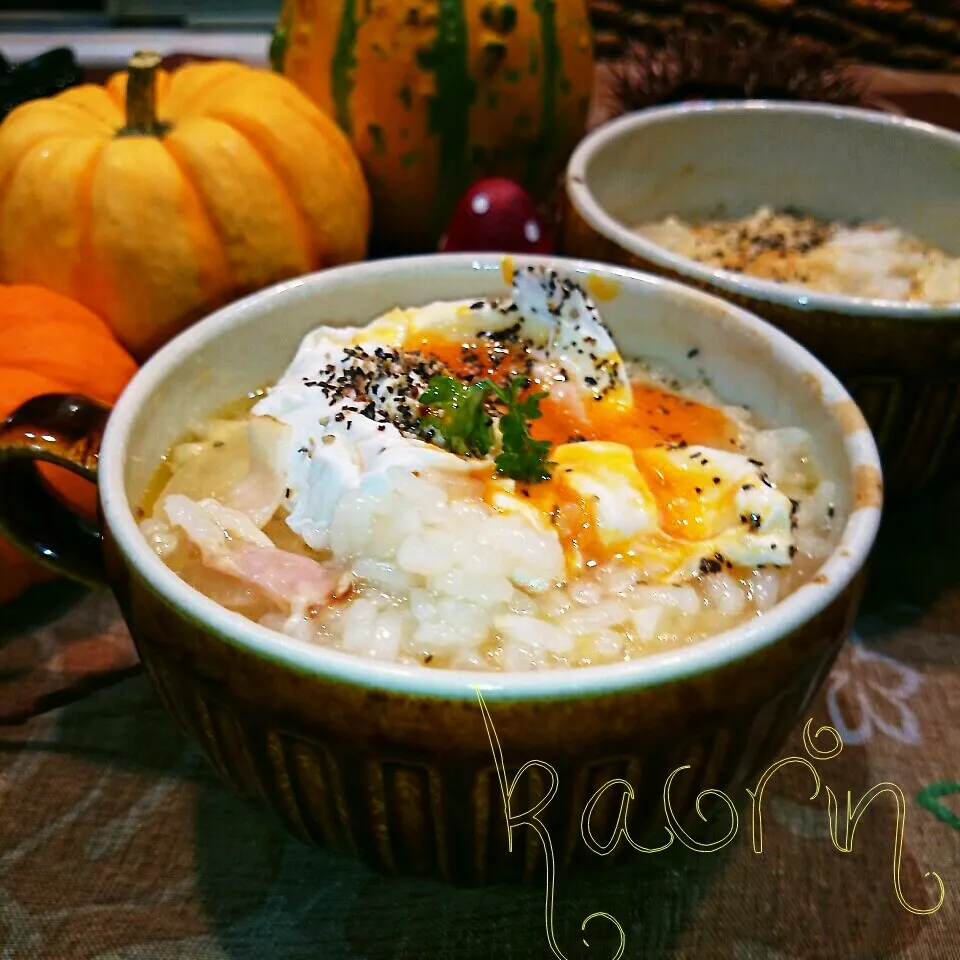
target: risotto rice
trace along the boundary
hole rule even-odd
[[[672,216],[658,222],[640,225],[637,234],[679,255],[718,268],[784,284],[798,285],[829,294],[903,302],[914,301],[938,305],[960,303],[960,260],[884,223],[845,225],[763,207],[743,219],[688,222]]]

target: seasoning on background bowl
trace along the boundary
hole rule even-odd
[[[761,315],[811,350],[844,382],[864,412],[879,443],[889,496],[910,495],[932,484],[954,480],[960,460],[960,302],[905,300],[896,285],[894,297],[853,296],[790,284],[756,276],[724,268],[738,263],[721,244],[706,252],[691,239],[689,223],[744,220],[764,211],[818,221],[821,234],[840,229],[855,248],[853,273],[863,269],[862,233],[880,223],[888,229],[877,244],[875,274],[883,274],[881,261],[913,254],[910,237],[940,252],[949,272],[960,252],[960,135],[904,118],[857,109],[808,104],[741,101],[692,103],[630,114],[598,128],[581,142],[568,165],[564,248],[567,253],[645,269],[708,290]],[[649,238],[659,228],[661,244]],[[835,281],[832,289],[854,289]]]
[[[148,674],[167,708],[233,788],[262,797],[297,835],[360,856],[380,870],[476,883],[529,872],[528,858],[510,854],[498,773],[476,691],[481,687],[510,775],[531,759],[550,764],[558,776],[556,795],[540,814],[563,865],[590,860],[589,851],[566,826],[611,775],[644,779],[629,829],[638,842],[653,842],[663,828],[658,808],[665,780],[678,766],[691,765],[671,807],[686,828],[700,821],[695,802],[702,789],[743,790],[774,757],[825,678],[858,607],[865,565],[879,525],[883,489],[878,454],[866,422],[837,380],[804,349],[755,317],[720,300],[662,279],[595,263],[486,255],[449,255],[376,262],[333,269],[264,291],[216,313],[175,339],[144,366],[107,417],[107,409],[82,398],[44,397],[28,402],[0,429],[0,521],[8,535],[69,575],[113,586]],[[760,612],[688,642],[649,643],[636,657],[564,669],[556,662],[484,670],[369,655],[244,615],[164,563],[141,524],[160,462],[186,435],[240,397],[254,397],[289,370],[299,397],[298,347],[321,326],[318,347],[394,308],[461,301],[498,314],[486,299],[515,297],[517,276],[549,284],[556,275],[595,293],[607,328],[624,360],[646,357],[684,382],[708,380],[715,395],[776,427],[804,430],[811,463],[835,484],[826,513],[838,521],[828,547],[801,581]],[[35,481],[31,459],[50,459],[98,480],[104,540],[80,527]],[[602,837],[612,832],[617,810],[594,810],[591,826]],[[472,555],[475,520],[449,521],[447,530],[463,530],[462,552]],[[235,576],[238,592],[265,572],[258,560]],[[476,311],[431,311],[444,330]],[[517,795],[534,804],[542,786],[535,770]],[[249,532],[267,562],[278,560],[280,531],[272,548]],[[190,448],[175,455],[182,465],[213,452]],[[219,559],[242,564],[253,557],[230,549]],[[265,395],[300,420],[282,393]],[[572,600],[586,614],[598,606],[586,595]],[[166,492],[176,514],[190,496]],[[203,530],[182,512],[180,531]],[[268,576],[276,600],[285,578]],[[385,422],[369,421],[371,438]],[[457,600],[446,602],[455,624]],[[600,326],[585,335],[600,342]]]

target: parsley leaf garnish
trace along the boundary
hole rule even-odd
[[[549,441],[536,441],[529,431],[528,423],[543,416],[538,404],[548,395],[545,391],[533,393],[521,400],[518,393],[529,385],[524,377],[516,377],[506,389],[497,386],[490,381],[486,381],[492,391],[507,408],[506,413],[500,418],[500,429],[502,441],[502,451],[496,459],[498,470],[503,474],[521,482],[536,483],[550,478],[549,467],[553,465],[546,460],[551,445]]]
[[[432,411],[421,418],[418,425],[420,433],[431,437],[431,432],[440,434],[444,441],[445,448],[461,456],[485,456],[493,444],[492,421],[483,408],[488,391],[486,382],[468,386],[448,376],[435,376],[430,379],[427,389],[420,397],[420,403]]]
[[[536,441],[529,432],[529,422],[543,416],[538,406],[547,393],[540,391],[520,400],[520,392],[528,386],[528,380],[518,376],[507,387],[500,387],[488,379],[469,386],[447,376],[435,376],[429,381],[427,390],[420,396],[420,403],[430,411],[419,420],[418,430],[423,437],[430,438],[438,434],[442,437],[445,449],[462,456],[486,456],[493,444],[492,419],[484,408],[488,395],[492,393],[506,409],[500,419],[501,451],[495,460],[499,473],[521,482],[534,483],[550,478],[548,456],[550,441]]]

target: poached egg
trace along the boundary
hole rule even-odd
[[[253,408],[253,415],[285,424],[284,441],[273,445],[276,466],[285,488],[286,525],[316,551],[329,550],[331,526],[339,503],[347,493],[374,494],[395,488],[398,471],[469,481],[491,510],[515,516],[559,541],[567,579],[608,561],[635,563],[649,582],[677,583],[724,568],[789,565],[795,551],[793,536],[795,504],[769,480],[761,463],[742,454],[740,428],[719,409],[648,382],[633,382],[611,335],[584,288],[547,270],[529,268],[510,272],[511,298],[436,302],[418,308],[395,308],[363,327],[319,327],[305,338],[288,370]],[[502,384],[518,374],[528,379],[530,391],[544,392],[540,418],[528,423],[533,438],[549,442],[550,479],[530,485],[498,474],[493,451],[486,457],[460,457],[416,433],[421,395],[436,374],[473,382],[486,378]]]

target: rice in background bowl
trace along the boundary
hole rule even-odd
[[[762,207],[748,216],[733,220],[717,218],[688,223],[672,215],[662,221],[639,224],[635,229],[639,236],[678,255],[721,270],[820,293],[895,303],[916,303],[942,307],[960,303],[960,256],[953,257],[890,224],[828,222],[799,213]]]

